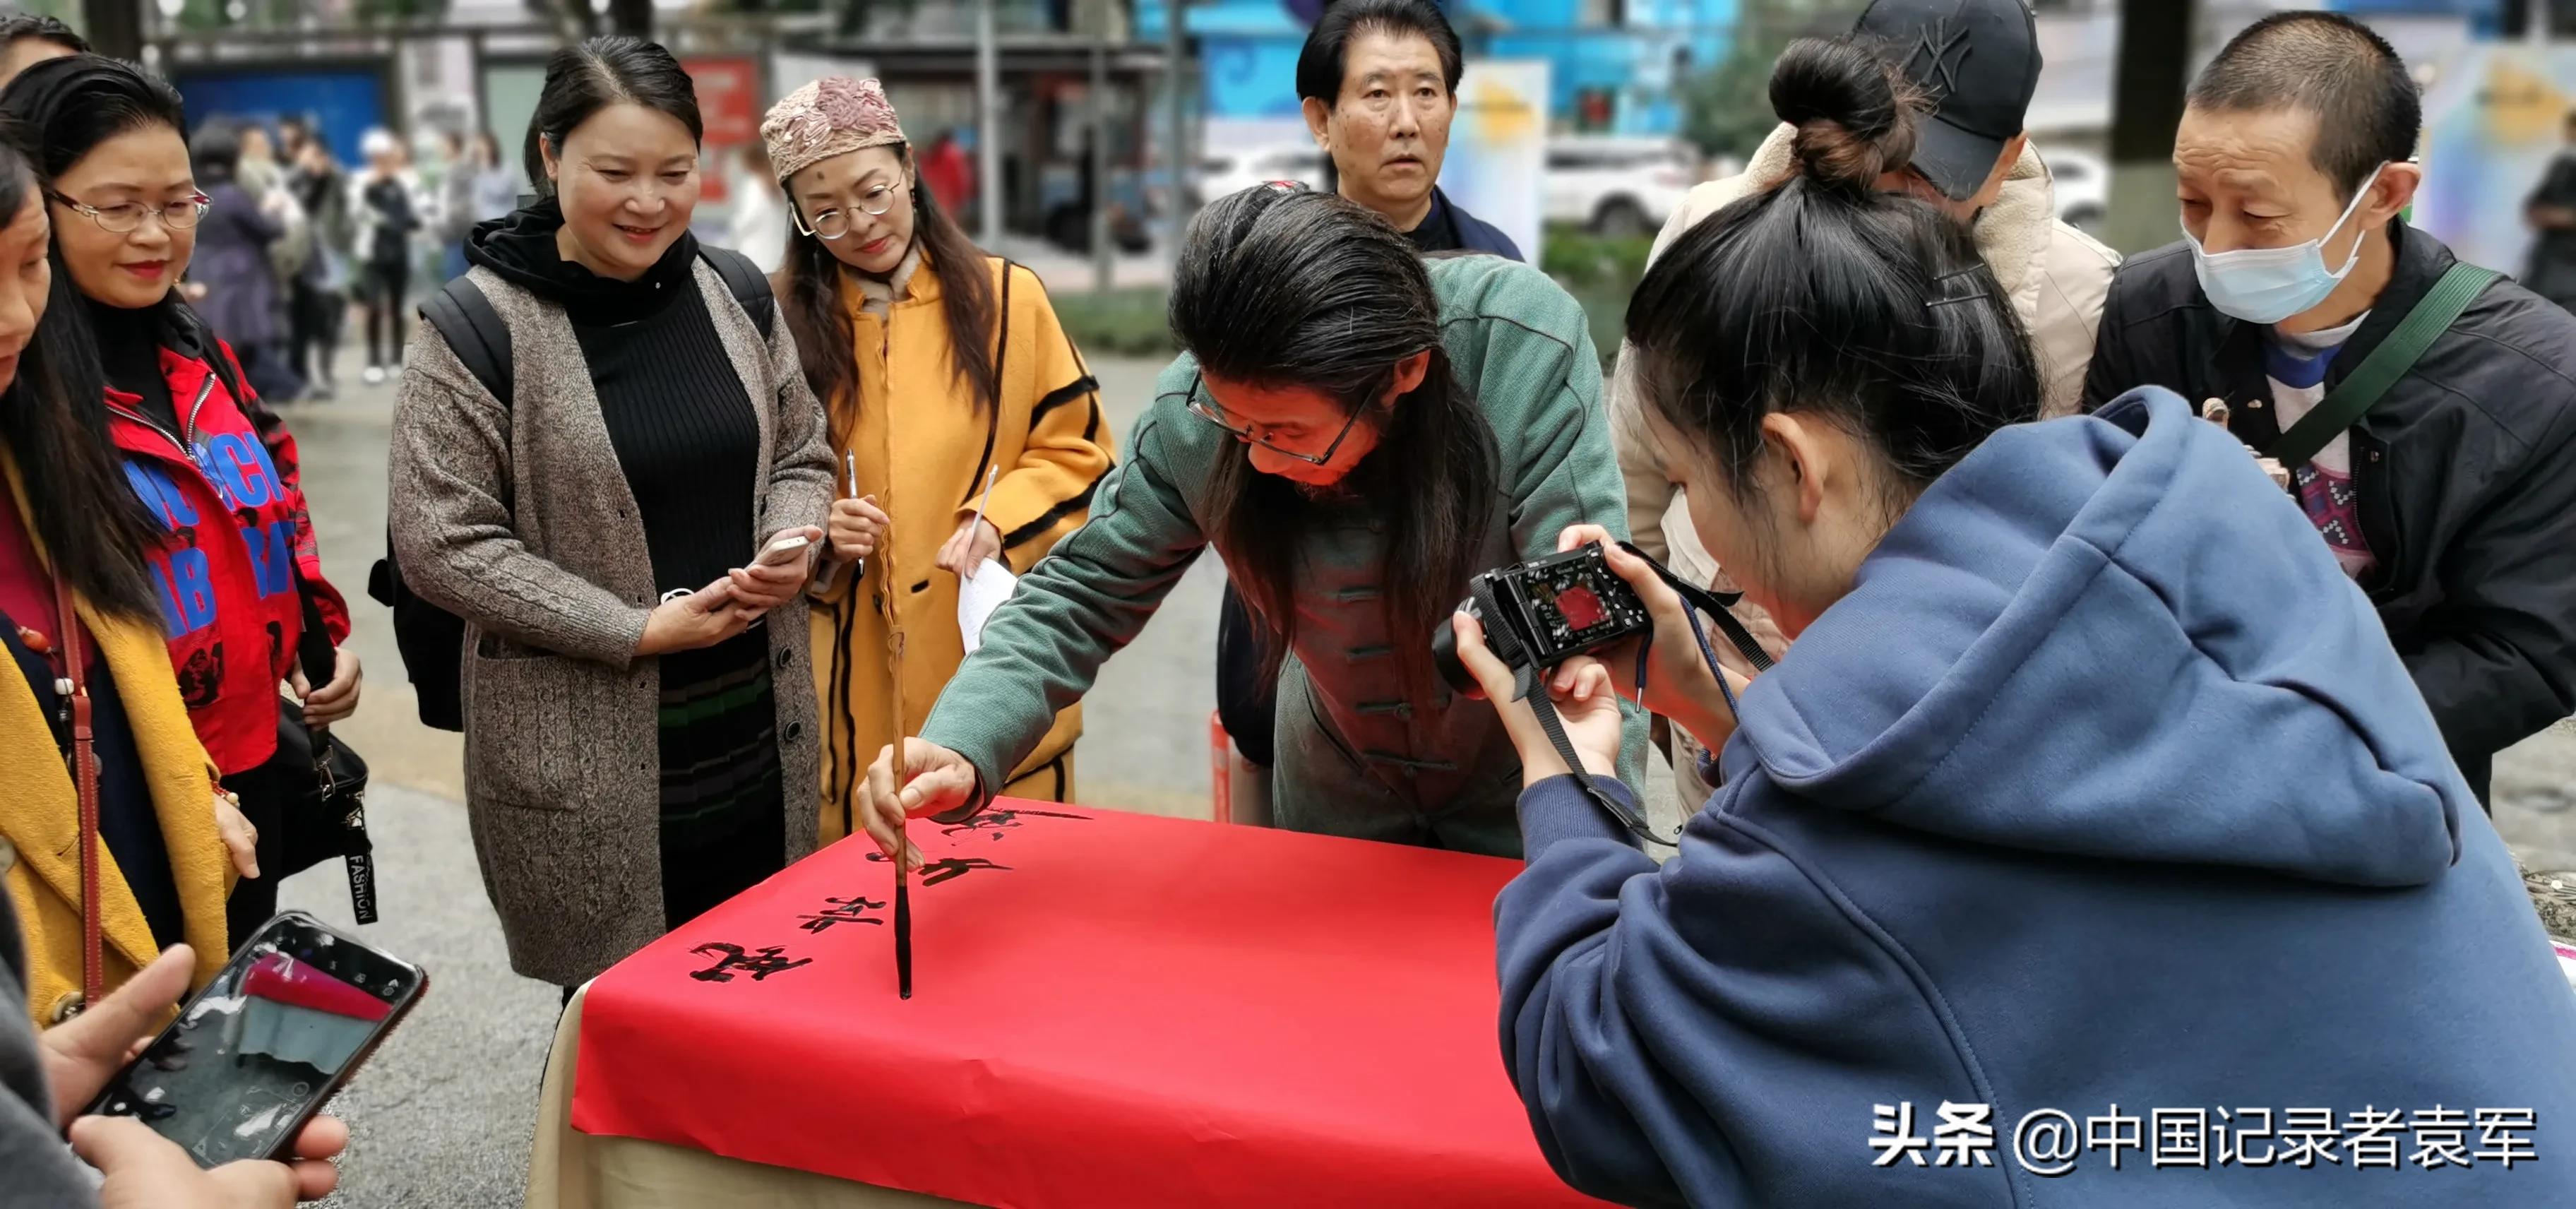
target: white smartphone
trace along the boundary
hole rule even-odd
[[[774,542],[761,552],[757,560],[758,565],[770,567],[791,565],[812,545],[811,539],[799,534],[785,537]]]

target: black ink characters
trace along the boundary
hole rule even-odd
[[[920,868],[921,884],[925,887],[956,879],[969,872],[983,869],[1009,871],[1012,867],[1000,865],[985,858],[962,857],[949,857],[925,862]],[[867,861],[882,863],[888,859],[883,853],[871,852],[864,857]]]
[[[971,832],[988,832],[995,841],[1003,839],[1007,831],[1021,828],[1024,818],[1035,817],[1055,818],[1079,821],[1091,821],[1090,817],[1078,814],[1030,809],[995,809],[982,812],[959,824],[943,827],[939,834],[949,836]]]
[[[848,898],[826,898],[824,908],[818,912],[801,915],[799,927],[809,932],[819,934],[838,924],[851,923],[882,925],[885,921],[880,918],[866,917],[865,912],[872,910],[882,910],[887,904],[882,901],[870,900],[860,896]]]
[[[812,958],[786,959],[782,946],[770,946],[748,953],[739,945],[711,941],[691,949],[692,954],[719,957],[708,969],[690,972],[690,977],[702,981],[722,983],[733,981],[735,971],[749,974],[754,981],[761,981],[770,975],[809,964]]]

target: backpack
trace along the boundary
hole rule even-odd
[[[396,643],[408,677],[416,690],[421,723],[440,730],[463,731],[460,674],[465,629],[463,620],[411,592],[393,555],[388,524],[387,557],[373,564],[368,595],[392,610]],[[458,276],[420,306],[421,317],[436,330],[471,374],[507,410],[514,401],[511,331],[470,276]],[[700,256],[717,271],[765,341],[771,336],[776,305],[767,280],[742,252],[701,245]]]

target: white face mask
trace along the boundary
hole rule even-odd
[[[2359,188],[2341,216],[2323,237],[2283,248],[2249,248],[2210,255],[2186,228],[2183,234],[2193,253],[2198,282],[2214,308],[2241,321],[2268,325],[2279,323],[2320,304],[2356,265],[2362,245],[2359,239],[2341,269],[2327,270],[2322,248],[2352,217],[2385,166],[2384,162]]]

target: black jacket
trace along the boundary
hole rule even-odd
[[[2576,711],[2576,318],[2511,281],[2497,281],[2349,433],[2363,535],[2378,564],[2363,584],[2472,787],[2486,799],[2493,754]],[[2280,435],[2261,359],[2261,328],[2218,313],[2201,294],[2188,245],[2178,243],[2126,261],[2111,289],[2083,396],[2088,411],[2141,384],[2168,386],[2196,404],[2214,397],[2229,402],[2231,431],[2259,450]],[[2439,240],[2392,220],[2398,248],[2392,280],[2328,374],[2331,389],[2387,336],[2456,259]]]

